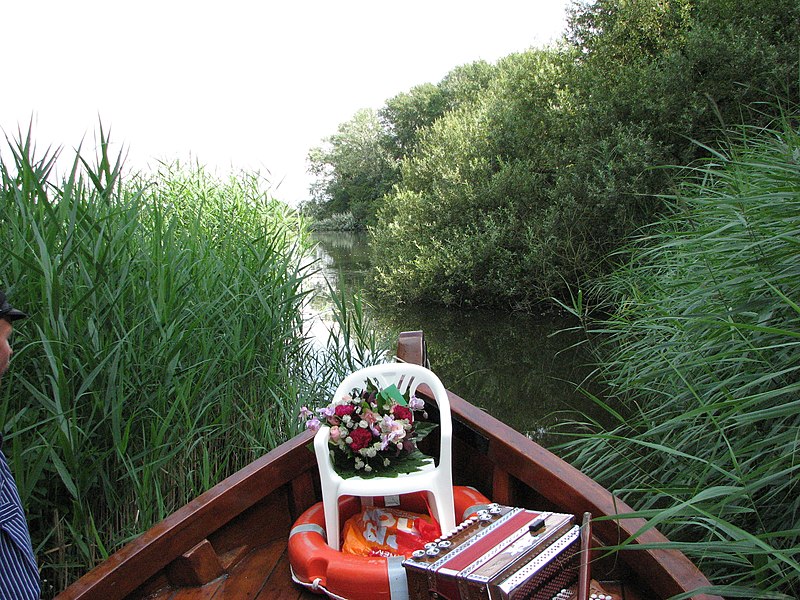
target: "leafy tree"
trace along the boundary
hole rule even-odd
[[[794,0],[673,0],[601,0],[573,5],[568,35],[559,47],[508,56],[493,67],[486,87],[459,88],[441,83],[438,90],[465,89],[458,105],[445,95],[435,95],[442,114],[407,132],[400,181],[380,212],[374,236],[380,288],[398,298],[464,304],[527,306],[603,273],[609,267],[609,256],[631,232],[655,217],[672,185],[664,165],[692,163],[721,133],[723,124],[740,123],[764,124],[770,117],[765,101],[797,93],[797,49],[800,38],[800,5]],[[390,238],[394,246],[380,248]]]
[[[442,88],[430,83],[426,83],[414,87],[408,92],[401,93],[388,100],[383,108],[379,111],[380,118],[385,128],[389,133],[385,140],[389,150],[395,158],[399,159],[407,155],[415,148],[417,139],[417,132],[425,127],[429,126],[444,113],[446,104]]]
[[[310,207],[317,217],[329,216],[333,214],[351,212],[360,225],[368,224],[375,212],[374,205],[391,187],[395,179],[396,169],[395,161],[386,151],[382,139],[384,134],[375,109],[362,109],[357,112],[352,119],[340,125],[336,134],[325,139],[325,145],[311,149],[308,156],[309,171],[318,178],[312,189],[312,203]]]
[[[573,86],[577,104],[582,105],[594,131],[606,131],[617,123],[640,123],[666,148],[670,164],[687,164],[698,157],[702,149],[688,138],[712,144],[723,126],[743,122],[766,122],[769,118],[758,113],[742,114],[749,107],[792,94],[797,88],[797,45],[800,33],[800,5],[793,0],[675,0],[668,2],[661,0],[598,0],[590,5],[578,4],[573,7],[568,37],[577,52],[577,68],[573,72]]]
[[[302,208],[319,222],[340,214],[352,214],[356,223],[362,226],[373,224],[381,199],[399,179],[399,161],[414,152],[422,132],[449,111],[478,100],[491,81],[495,68],[484,60],[453,68],[438,84],[426,83],[415,87],[388,100],[381,111],[361,110],[349,121],[340,125],[337,133],[325,139],[325,145],[311,149],[308,156],[309,170],[317,179],[310,189],[312,200]]]
[[[523,154],[528,138],[541,139],[545,131],[552,130],[551,107],[557,94],[559,63],[556,52],[533,51],[505,58],[494,70],[494,78],[486,89],[419,132],[416,151],[402,161],[401,182],[385,199],[374,235],[378,287],[402,302],[423,300],[463,305],[527,304],[534,301],[535,280],[542,272],[541,265],[529,255],[540,219],[536,216],[552,166],[541,160]],[[525,96],[524,109],[510,110],[507,98],[512,95]]]
[[[401,93],[388,100],[378,113],[387,133],[386,141],[393,155],[399,159],[409,155],[416,147],[420,132],[430,126],[447,112],[478,100],[491,82],[495,73],[494,67],[485,61],[478,61],[452,69],[438,84],[425,83],[414,87],[408,92]]]
[[[497,67],[483,60],[459,66],[451,70],[438,84],[445,99],[446,110],[454,110],[462,106],[473,103],[484,97],[497,74]]]

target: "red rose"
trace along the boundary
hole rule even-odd
[[[342,417],[346,415],[351,415],[355,409],[353,405],[349,404],[344,404],[342,405],[337,405],[335,408],[335,413],[338,417]]]
[[[410,422],[414,421],[412,411],[408,408],[404,406],[398,405],[394,405],[391,410],[391,411],[395,418],[399,420],[406,419]]]
[[[357,451],[368,446],[372,443],[372,434],[368,429],[364,428],[358,427],[349,434],[353,441],[349,445],[352,450],[357,452]]]

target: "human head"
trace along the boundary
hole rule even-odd
[[[8,302],[4,292],[0,289],[0,378],[7,369],[12,351],[9,342],[9,338],[13,329],[12,323],[16,320],[26,317],[26,314],[12,307]]]

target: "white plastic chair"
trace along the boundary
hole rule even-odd
[[[330,428],[323,425],[315,435],[314,444],[320,475],[328,545],[337,551],[340,545],[339,497],[346,495],[364,498],[369,497],[396,495],[419,491],[427,492],[429,505],[433,517],[438,521],[443,532],[451,531],[456,526],[455,519],[452,481],[451,456],[452,426],[449,401],[443,384],[433,372],[419,365],[400,363],[388,363],[364,368],[353,373],[344,379],[335,392],[334,399],[351,393],[353,389],[365,389],[368,381],[372,381],[381,390],[393,384],[404,394],[408,389],[412,395],[420,385],[425,384],[429,387],[440,413],[440,433],[441,437],[438,466],[431,457],[428,464],[421,470],[395,477],[374,477],[365,479],[360,477],[343,478],[334,469],[330,453]]]

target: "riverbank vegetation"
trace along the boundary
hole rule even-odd
[[[219,178],[200,168],[163,163],[155,173],[123,176],[121,162],[110,155],[101,129],[98,156],[93,160],[80,153],[64,178],[55,177],[56,154],[37,154],[30,133],[10,145],[10,161],[0,161],[0,256],[0,281],[31,318],[16,324],[13,365],[0,386],[0,419],[5,435],[4,449],[18,483],[44,581],[45,597],[50,597],[117,548],[204,491],[295,433],[298,402],[317,403],[358,357],[342,363],[351,348],[338,345],[335,352],[319,352],[306,340],[302,315],[309,288],[305,283],[315,267],[303,260],[307,239],[295,213],[266,193],[265,182],[254,172]],[[372,361],[380,352],[358,312],[350,310],[340,324],[356,347],[372,347]]]
[[[712,157],[688,170],[677,195],[670,197],[668,214],[617,256],[630,256],[596,290],[611,306],[611,317],[593,325],[605,341],[599,351],[602,381],[613,393],[601,401],[618,425],[598,434],[590,434],[567,446],[573,462],[621,496],[677,543],[672,544],[695,558],[726,598],[800,598],[800,505],[798,501],[800,408],[800,307],[797,302],[800,291],[800,133],[796,111],[769,128],[745,127],[731,134],[719,150],[709,149]]]
[[[565,297],[570,286],[580,286],[610,269],[609,255],[636,229],[653,220],[664,208],[663,195],[674,193],[671,173],[656,166],[688,164],[707,153],[703,144],[714,144],[722,125],[765,124],[771,117],[762,103],[777,97],[796,97],[800,32],[800,6],[793,0],[679,0],[675,2],[599,0],[573,4],[566,34],[558,45],[507,56],[493,65],[480,61],[455,68],[437,84],[422,84],[392,98],[378,111],[360,111],[308,157],[318,179],[308,211],[317,218],[349,210],[360,224],[371,227],[378,289],[398,302],[433,302],[459,306],[494,306],[524,309],[552,296]]]

